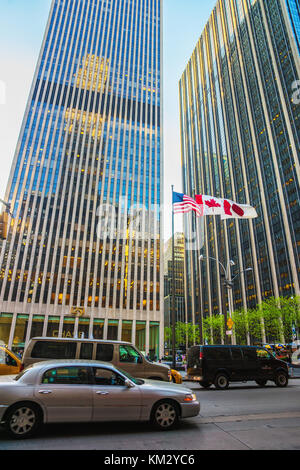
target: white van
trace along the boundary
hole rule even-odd
[[[137,348],[128,342],[105,340],[62,338],[36,337],[31,339],[27,347],[25,348],[22,360],[23,369],[33,363],[50,359],[89,359],[110,362],[119,368],[129,373],[134,377],[158,380],[171,381],[171,372],[170,367],[166,365],[149,362]]]

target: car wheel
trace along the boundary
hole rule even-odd
[[[266,385],[267,381],[268,380],[256,380],[257,385],[261,386],[259,387],[264,387]]]
[[[199,384],[204,388],[209,388],[211,385],[211,383],[204,381],[200,381]]]
[[[284,372],[280,372],[276,375],[275,380],[275,384],[279,387],[286,387],[288,384],[288,377]]]
[[[179,420],[179,414],[178,407],[173,403],[168,401],[164,401],[157,404],[154,409],[152,415],[152,421],[155,426],[156,427],[163,430],[167,430],[171,429],[176,426]]]
[[[7,413],[5,417],[5,427],[7,432],[13,437],[17,439],[26,438],[32,436],[38,430],[41,425],[42,421],[42,416],[40,411],[36,405],[32,404],[22,403],[24,404],[19,404],[11,408]]]
[[[220,390],[224,390],[228,388],[229,384],[229,382],[228,378],[226,374],[221,373],[217,375],[214,382],[215,387]]]

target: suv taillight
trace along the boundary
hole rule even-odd
[[[203,352],[200,351],[199,358],[199,359],[203,359]]]

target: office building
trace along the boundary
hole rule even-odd
[[[197,250],[186,252],[188,296],[187,305],[198,323],[201,313],[204,317],[222,312],[221,262],[225,267],[230,259],[236,264],[231,269],[231,278],[236,276],[229,298],[232,310],[250,309],[270,297],[299,295],[300,264],[299,260],[300,240],[299,156],[300,152],[300,107],[296,88],[300,78],[299,43],[299,2],[282,0],[219,0],[216,5],[194,50],[180,81],[181,132],[184,191],[187,195],[205,194],[250,204],[256,208],[258,218],[250,220],[229,219],[221,222],[220,217],[205,217],[205,241],[201,253],[206,259],[199,263]],[[193,213],[186,216],[186,235],[192,237],[196,222]],[[250,267],[252,271],[243,272]]]
[[[184,276],[184,233],[175,233],[174,238],[174,271],[175,293],[175,322],[182,322],[184,323],[189,320],[186,318],[185,307]],[[164,294],[165,298],[164,303],[164,320],[165,326],[172,326],[173,291],[173,261],[172,238],[165,243],[164,262]]]
[[[6,241],[1,252],[0,309],[0,338],[12,348],[23,348],[32,336],[87,337],[132,341],[140,350],[160,355],[163,342],[163,277],[161,243],[162,226],[160,216],[162,188],[161,49],[161,0],[53,0],[44,38],[29,97],[12,167],[5,198],[13,213]]]

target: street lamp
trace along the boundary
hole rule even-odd
[[[225,267],[220,261],[215,258],[211,257],[205,257],[201,254],[199,257],[199,260],[202,261],[205,259],[211,259],[217,262],[218,262],[221,267],[223,272],[223,276],[225,279],[222,285],[227,288],[227,297],[228,299],[229,315],[231,319],[232,313],[230,299],[230,289],[232,289],[234,284],[233,282],[241,273],[245,272],[252,271],[252,268],[249,267],[235,275],[231,280],[230,275],[230,268],[231,266],[235,266],[235,262],[233,260],[229,260],[225,269]],[[224,308],[224,313],[225,335],[225,344],[227,344],[227,337],[226,333],[227,327],[227,312],[225,298],[225,293],[223,290],[224,303],[223,310]]]

